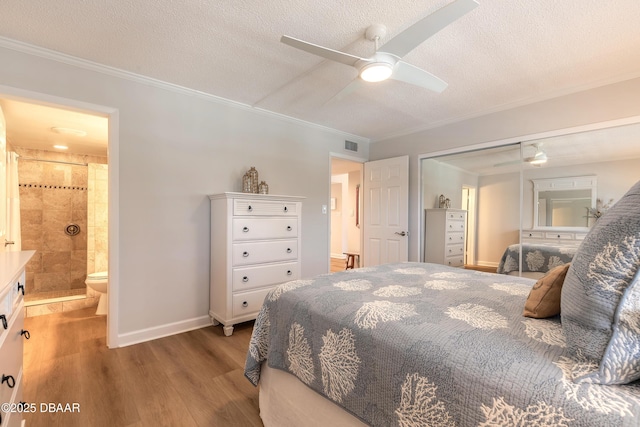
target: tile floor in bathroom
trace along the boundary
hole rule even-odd
[[[42,292],[34,295],[25,294],[25,317],[32,317],[50,314],[77,310],[97,305],[99,297],[92,289],[76,289],[73,290]]]

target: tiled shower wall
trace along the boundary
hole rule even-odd
[[[87,207],[88,217],[87,268],[87,273],[100,272],[108,270],[108,165],[104,164],[89,163],[88,168],[88,203]]]
[[[14,145],[14,149],[20,156],[18,165],[21,212],[21,233],[23,250],[36,250],[36,254],[26,266],[26,292],[28,299],[51,298],[75,294],[84,292],[87,269],[87,246],[88,228],[87,224],[88,168],[83,166],[27,160],[31,158],[78,163],[86,163],[90,161],[106,162],[106,157],[71,155],[41,150],[23,149]],[[72,222],[79,225],[81,230],[78,235],[72,236],[65,235],[65,227]]]

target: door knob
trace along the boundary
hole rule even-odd
[[[395,232],[395,234],[402,236],[403,236],[403,237],[408,235],[410,233],[403,231],[401,232]]]

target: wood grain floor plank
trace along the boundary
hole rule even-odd
[[[94,315],[95,307],[74,312],[61,313],[25,319],[25,328],[30,329],[32,338],[25,342],[24,377],[24,398],[34,402],[80,403],[81,414],[37,413],[25,415],[28,427],[47,426],[84,427],[120,426],[125,427],[185,426],[262,427],[258,406],[258,390],[243,377],[243,368],[252,329],[252,322],[237,325],[231,338],[224,336],[221,327],[210,327],[118,349],[107,349],[106,344],[106,317]]]

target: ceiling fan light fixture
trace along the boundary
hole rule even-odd
[[[360,73],[360,77],[365,81],[370,82],[378,82],[383,81],[389,78],[393,71],[393,67],[391,64],[383,63],[379,63],[370,64],[363,67]]]

